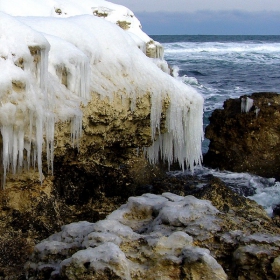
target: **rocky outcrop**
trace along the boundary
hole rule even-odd
[[[216,178],[196,192],[196,196],[205,199],[212,199],[213,204],[208,200],[200,200],[191,195],[183,197],[170,193],[165,193],[161,195],[145,194],[139,197],[130,197],[127,203],[111,214],[104,220],[96,223],[80,222],[63,226],[61,231],[49,237],[37,245],[31,258],[25,267],[29,279],[156,279],[162,277],[166,279],[274,279],[279,275],[280,230],[265,213],[263,209],[254,202],[234,194]]]
[[[241,108],[242,98],[246,101],[246,97],[240,97],[239,99],[229,99],[224,104],[224,108],[215,110],[210,118],[210,124],[206,129],[205,135],[210,141],[209,151],[204,157],[204,164],[211,167],[238,172],[247,172],[259,175],[265,177],[272,177],[279,178],[280,170],[280,161],[279,157],[280,151],[280,95],[276,93],[255,93],[248,97],[253,101],[252,107],[246,112],[241,112]]]
[[[181,178],[170,177],[160,181],[157,171],[139,160],[135,164],[134,170],[139,170],[140,166],[145,166],[142,174],[136,172],[138,183],[136,188],[131,175],[131,169],[126,165],[116,168],[91,164],[83,165],[70,160],[70,153],[67,161],[56,161],[54,177],[46,177],[41,186],[34,172],[33,180],[14,180],[14,186],[1,191],[0,242],[0,275],[14,279],[24,278],[23,265],[34,250],[33,262],[38,261],[38,250],[33,248],[39,241],[56,232],[65,224],[80,221],[87,221],[79,224],[91,225],[106,223],[106,220],[100,221],[126,201],[129,196],[150,192],[157,194],[171,191],[178,194],[163,196],[146,195],[136,198],[129,198],[129,208],[122,208],[109,217],[120,222],[120,227],[129,226],[136,237],[141,239],[131,243],[130,237],[120,237],[124,245],[117,249],[112,244],[93,250],[94,256],[100,256],[100,250],[108,247],[119,256],[123,256],[128,264],[132,260],[125,248],[138,255],[144,250],[144,255],[133,261],[143,260],[143,263],[160,258],[158,266],[150,267],[151,274],[168,269],[177,274],[181,271],[181,276],[192,272],[193,277],[200,277],[197,272],[202,262],[209,278],[208,261],[221,267],[230,279],[235,279],[239,276],[243,279],[252,279],[253,272],[255,279],[273,279],[278,272],[277,260],[279,249],[278,240],[280,229],[258,204],[233,192],[219,180],[209,176],[202,180],[194,176]],[[112,269],[119,265],[113,261],[107,265],[104,273],[98,272],[86,262],[65,264],[65,275],[69,276],[74,268],[81,269],[82,273],[96,273],[104,278],[117,277]],[[146,244],[141,238],[146,238],[151,232],[144,225],[157,227],[158,220],[165,219],[158,230],[162,241],[158,247]],[[148,207],[146,202],[150,199],[157,197],[173,207],[165,208],[165,213],[175,214],[170,223],[167,217],[159,216],[159,209],[154,209],[157,204],[153,203]],[[41,263],[40,269],[33,270],[34,279],[48,279],[48,275],[53,271],[53,267],[45,266]],[[178,201],[188,201],[182,209],[182,215],[187,215],[189,210],[191,216],[185,221],[183,217],[176,219],[179,208],[175,206]],[[167,240],[183,240],[176,253],[166,247]],[[86,250],[81,244],[73,249],[72,244],[66,251],[68,258],[80,250]],[[166,261],[163,257],[162,252],[166,252],[177,258]],[[140,183],[147,180],[145,174],[150,174],[150,185]],[[115,215],[122,209],[129,211],[124,215]],[[184,240],[191,240],[187,251],[182,249],[187,245]],[[55,259],[59,257],[58,251],[51,256]],[[48,251],[45,255],[46,261],[50,260]],[[195,207],[191,213],[189,208],[193,203]],[[191,195],[197,198],[184,198],[185,195]],[[209,203],[199,199],[211,201],[213,206]],[[89,245],[87,250],[93,253]],[[64,225],[63,229],[72,228]],[[196,257],[190,260],[190,255]],[[164,230],[164,234],[159,232]],[[98,238],[93,240],[103,240]]]
[[[35,247],[34,258],[25,266],[28,273],[28,278],[36,277],[41,278],[41,267],[46,274],[47,267],[51,274],[50,278],[79,279],[124,279],[154,279],[162,277],[169,279],[200,279],[204,276],[208,279],[226,279],[226,275],[221,267],[210,254],[208,250],[194,246],[193,239],[187,232],[193,232],[193,228],[199,228],[199,223],[206,226],[196,233],[200,237],[207,236],[207,230],[215,231],[220,227],[214,224],[219,220],[214,216],[218,211],[206,201],[202,202],[192,197],[179,197],[168,192],[160,196],[148,194],[141,197],[131,197],[128,203],[108,216],[106,220],[100,221],[94,224],[83,222],[68,225],[64,227],[62,231],[52,236]],[[205,214],[195,221],[194,216],[201,213]],[[180,212],[178,216],[175,214],[174,207]],[[182,231],[185,225],[189,229]]]
[[[92,15],[92,6],[88,7],[86,15],[64,19],[68,10],[76,14],[71,1],[64,7],[50,7],[61,18],[39,17],[34,21],[37,11],[30,9],[21,11],[26,17],[17,18],[0,11],[1,50],[0,58],[2,73],[0,87],[1,98],[0,111],[0,169],[2,185],[0,192],[0,277],[19,278],[23,272],[22,266],[35,244],[56,231],[64,224],[85,220],[95,222],[104,218],[128,199],[139,185],[148,184],[164,170],[150,164],[144,156],[143,149],[146,148],[146,155],[152,163],[157,163],[160,150],[166,149],[161,154],[170,162],[178,159],[182,165],[192,166],[201,160],[201,151],[203,99],[196,90],[160,70],[157,65],[164,70],[166,61],[149,59],[139,50],[137,42],[117,26]],[[151,58],[161,54],[162,49],[160,45],[155,46],[147,35]],[[125,16],[135,18],[128,11]],[[42,9],[43,14],[49,9]],[[73,32],[64,32],[69,29]]]

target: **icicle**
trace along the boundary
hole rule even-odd
[[[79,148],[79,140],[82,134],[82,113],[80,114],[78,116],[78,114],[73,117],[71,121],[71,138],[73,147],[75,147]]]
[[[46,117],[45,125],[46,137],[46,146],[47,158],[48,172],[49,172],[53,173],[53,166],[54,140],[54,130],[55,118],[54,114],[50,113],[48,113]]]
[[[12,147],[12,170],[13,174],[15,174],[17,169],[18,150],[18,136],[16,130],[13,134],[12,139],[13,146]]]
[[[36,152],[38,153],[34,153],[34,166],[35,168],[36,160],[37,158],[37,164],[38,168],[39,176],[41,182],[41,184],[43,179],[42,166],[42,153],[43,135],[43,122],[42,117],[41,115],[37,115],[36,120]]]
[[[41,48],[40,51],[40,87],[47,99],[46,93],[47,94],[48,76],[48,54],[49,50],[45,48],[46,49]]]
[[[82,101],[85,105],[90,98],[90,67],[88,59],[86,57],[86,60],[82,62],[80,68],[81,66],[80,82],[81,92],[80,96],[86,101]]]
[[[23,166],[23,160],[24,144],[24,133],[23,129],[20,129],[18,132],[18,154],[19,152],[18,163],[19,170],[20,172]]]
[[[6,175],[9,168],[10,160],[10,141],[12,140],[11,137],[13,133],[12,132],[12,127],[10,126],[3,126],[2,125],[1,130],[3,145],[3,149],[2,154],[3,160],[2,158],[3,166],[3,187],[4,187],[6,180]]]
[[[193,99],[191,103],[185,95],[170,95],[170,105],[168,111],[167,110],[166,123],[167,133],[158,136],[157,140],[153,142],[153,146],[143,149],[151,164],[157,163],[159,159],[159,155],[161,155],[161,159],[168,162],[168,167],[175,161],[177,160],[182,170],[189,168],[192,172],[195,165],[200,165],[202,160],[201,143],[203,137],[202,120],[203,103],[202,98]],[[151,126],[157,122],[151,118]]]
[[[26,141],[24,146],[26,151],[27,151],[27,170],[31,169],[30,168],[31,152],[31,144],[33,133],[33,112],[31,111],[29,111],[29,130],[28,141]]]
[[[151,133],[152,139],[154,139],[157,131],[160,132],[160,125],[162,109],[162,97],[161,93],[153,93],[151,96]]]
[[[248,113],[252,107],[253,105],[254,100],[248,97],[244,98],[241,98],[241,112],[243,112]]]

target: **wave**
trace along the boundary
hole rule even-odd
[[[173,53],[204,53],[202,52],[211,53],[271,53],[280,54],[280,43],[272,43],[268,44],[260,43],[241,43],[243,44],[237,43],[222,43],[214,42],[200,43],[185,42],[181,43],[165,43],[163,44],[166,54]]]
[[[247,173],[239,173],[227,171],[221,171],[208,168],[204,167],[196,167],[194,170],[194,174],[200,178],[206,177],[212,175],[219,178],[229,187],[234,191],[244,196],[256,201],[259,205],[263,206],[267,212],[271,217],[273,214],[273,207],[280,204],[280,182],[278,182],[273,178],[266,178],[251,174]],[[178,171],[171,171],[168,175],[175,176],[189,175],[193,173],[185,171],[186,172]]]

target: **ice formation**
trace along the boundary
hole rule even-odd
[[[249,112],[253,105],[254,100],[248,97],[243,97],[245,98],[241,98],[241,112],[249,113],[247,112]]]
[[[0,112],[0,126],[3,144],[2,160],[5,180],[7,170],[11,169],[14,174],[17,170],[37,164],[42,181],[42,150],[46,147],[49,170],[52,170],[54,142],[54,124],[59,121],[71,121],[71,132],[73,145],[77,144],[82,132],[82,114],[80,103],[86,105],[93,92],[101,97],[113,100],[115,95],[130,99],[132,110],[137,99],[149,93],[151,100],[151,132],[154,145],[146,150],[148,157],[153,164],[159,159],[159,154],[170,163],[175,160],[179,161],[182,167],[192,167],[196,164],[200,164],[201,154],[203,99],[197,91],[168,75],[168,66],[162,58],[162,50],[154,43],[153,47],[155,51],[154,59],[147,57],[143,52],[151,40],[141,29],[139,21],[127,8],[101,0],[73,1],[60,0],[54,1],[38,1],[0,0],[0,67],[1,71],[0,84],[1,103]],[[166,133],[160,134],[160,119],[167,100],[168,106],[166,120]],[[118,25],[128,30],[120,29]],[[127,24],[127,29],[122,25]]]

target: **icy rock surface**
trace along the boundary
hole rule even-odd
[[[219,211],[208,201],[199,200],[192,196],[182,197],[169,193],[165,193],[161,195],[146,194],[140,197],[131,197],[128,202],[110,215],[104,220],[92,224],[85,222],[73,223],[63,227],[62,231],[51,236],[47,239],[36,245],[32,258],[25,266],[28,278],[46,276],[50,278],[60,277],[66,279],[175,279],[227,279],[224,270],[211,254],[209,250],[195,246],[195,241],[199,239],[205,239],[209,237],[209,233],[215,234],[219,229],[219,219],[216,215]],[[194,230],[190,230],[191,226]]]
[[[55,123],[70,122],[69,133],[74,147],[79,147],[79,140],[82,134],[82,119],[88,103],[95,98],[113,103],[115,99],[129,100],[130,106],[126,110],[134,111],[141,99],[148,96],[150,101],[150,137],[153,146],[146,148],[147,156],[151,163],[156,163],[160,156],[170,164],[174,161],[178,161],[182,168],[193,169],[194,165],[201,163],[201,154],[203,98],[195,89],[170,76],[160,48],[140,29],[139,22],[127,8],[104,1],[90,0],[81,2],[76,0],[70,1],[61,0],[56,2],[41,0],[36,2],[30,1],[23,3],[17,0],[1,1],[0,16],[0,67],[1,71],[0,84],[1,99],[0,110],[0,127],[3,145],[2,160],[5,181],[7,171],[15,172],[37,165],[42,182],[42,153],[46,151],[47,165],[50,172],[53,168],[55,137]],[[150,52],[144,51],[145,47],[141,41],[150,46]],[[145,54],[153,58],[148,58]]]
[[[142,27],[140,22],[131,10],[121,5],[119,5],[103,0],[86,0],[82,1],[56,0],[57,1],[40,0],[36,1],[36,5],[32,0],[28,0],[23,3],[19,0],[6,1],[2,0],[0,8],[4,12],[16,16],[32,16],[51,17],[64,18],[79,15],[92,15],[99,17],[117,25],[126,31],[131,37],[139,49],[140,49],[149,57],[163,59],[163,48],[160,43],[153,41],[147,34],[142,31]]]
[[[243,97],[245,98],[241,98],[241,112],[243,112],[248,113],[253,106],[254,100],[248,97]]]

